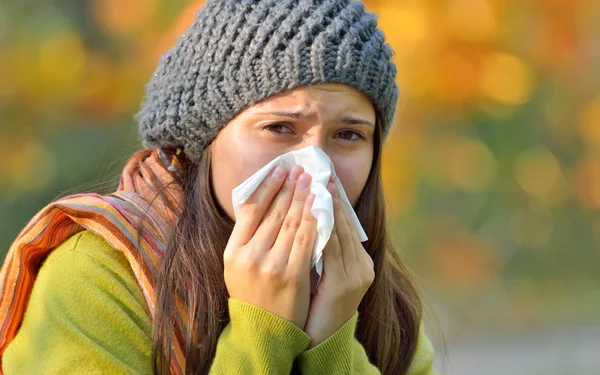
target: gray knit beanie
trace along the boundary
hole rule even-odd
[[[392,50],[377,26],[376,15],[367,12],[362,2],[349,0],[207,0],[194,21],[174,47],[163,55],[147,87],[146,97],[136,118],[146,147],[180,147],[191,161],[197,162],[203,152],[220,130],[240,111],[263,99],[296,87],[328,82],[344,83],[366,94],[372,100],[383,129],[383,140],[387,137],[392,124],[399,91],[395,82],[396,68],[392,61]]]

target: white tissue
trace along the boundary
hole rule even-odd
[[[310,188],[311,193],[315,194],[315,199],[311,211],[317,219],[317,236],[313,250],[310,269],[315,268],[320,280],[323,268],[322,251],[330,237],[334,224],[334,216],[332,196],[326,188],[331,175],[336,176],[333,164],[325,152],[315,146],[310,146],[305,148],[287,153],[274,159],[238,186],[232,192],[232,198],[234,213],[237,217],[239,208],[252,194],[258,187],[263,180],[277,164],[289,170],[295,165],[303,166],[304,172],[313,176]],[[336,177],[336,185],[351,217],[352,222],[358,234],[361,243],[368,239],[351,204],[348,199],[341,183]]]

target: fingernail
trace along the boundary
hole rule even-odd
[[[299,190],[304,190],[309,187],[310,176],[309,174],[303,173],[300,177],[297,185]]]
[[[282,177],[284,175],[285,171],[284,167],[278,166],[272,171],[271,175],[272,177],[277,179]]]
[[[298,166],[293,166],[288,177],[289,181],[296,181],[301,173],[302,169]]]

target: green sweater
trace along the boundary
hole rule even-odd
[[[5,350],[2,363],[4,374],[151,374],[152,320],[144,298],[126,258],[100,237],[85,230],[73,236],[54,250],[44,263],[35,282],[22,325],[16,337]],[[209,374],[289,374],[295,361],[303,374],[380,374],[376,367],[370,364],[363,347],[354,337],[358,313],[328,339],[314,348],[307,350],[311,338],[305,332],[286,320],[264,309],[237,300],[229,299],[230,320],[220,337],[215,358]],[[413,375],[436,374],[432,369],[433,349],[427,337],[422,333],[417,351],[409,373]]]

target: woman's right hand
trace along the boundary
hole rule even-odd
[[[309,189],[311,176],[303,172],[302,167],[294,166],[287,177],[287,171],[281,167],[274,168],[248,200],[240,207],[232,233],[224,253],[224,278],[230,297],[268,310],[291,322],[300,328],[304,327],[308,315],[310,300],[310,264],[316,233],[316,219],[310,211],[314,198]]]

